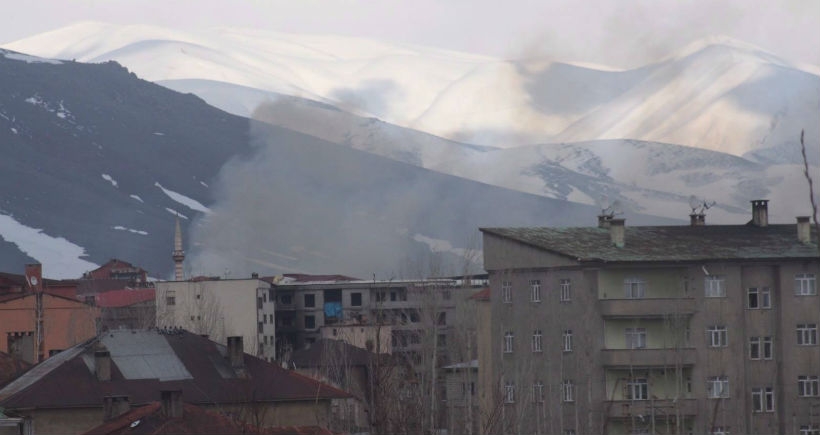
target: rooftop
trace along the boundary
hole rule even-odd
[[[126,395],[134,405],[148,404],[160,396],[160,390],[178,389],[183,391],[186,402],[197,404],[232,403],[247,401],[250,396],[260,402],[319,400],[350,397],[346,392],[244,353],[244,373],[238,373],[227,360],[227,348],[200,336],[184,331],[164,332],[160,330],[112,330],[99,337],[66,350],[46,360],[0,390],[0,406],[7,408],[34,408],[101,407],[103,395]],[[105,348],[110,352],[110,381],[100,381],[95,374],[95,351]]]
[[[112,290],[96,294],[96,304],[101,307],[108,308],[124,307],[147,301],[153,301],[155,297],[155,289],[150,288],[146,289],[130,289]]]
[[[748,225],[658,226],[625,227],[624,247],[617,247],[612,243],[609,229],[594,227],[551,228],[547,227],[519,228],[481,228],[482,232],[522,243],[540,249],[581,261],[624,262],[649,261],[664,262],[717,260],[766,259],[818,259],[817,243],[803,243],[798,240],[796,225],[782,224],[763,226]],[[812,240],[817,240],[817,235],[812,227]]]

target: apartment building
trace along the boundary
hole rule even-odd
[[[820,323],[820,297],[817,293],[817,276],[820,271],[817,238],[806,217],[798,218],[797,224],[768,224],[768,200],[752,200],[752,220],[746,225],[706,225],[702,214],[693,214],[689,226],[626,227],[623,219],[601,216],[597,228],[483,228],[485,269],[489,272],[491,291],[491,352],[481,352],[481,367],[493,367],[493,377],[480,376],[482,391],[498,391],[494,399],[482,403],[482,415],[499,415],[498,433],[617,434],[768,434],[773,433],[816,434],[820,428],[820,351],[817,328]]]
[[[442,346],[446,346],[449,327],[456,315],[457,298],[463,300],[475,290],[470,287],[461,286],[457,280],[447,279],[425,280],[394,280],[370,281],[340,276],[285,275],[269,278],[275,295],[277,344],[282,352],[300,349],[322,338],[344,340],[359,347],[365,341],[365,347],[381,348],[382,353],[403,352],[414,352],[423,346],[421,332],[434,329],[440,334],[436,338]],[[389,338],[389,345],[375,344]]]
[[[275,337],[276,333],[274,301],[270,283],[253,276],[248,279],[195,278],[188,280],[159,282],[155,284],[157,326],[161,328],[183,328],[194,333],[207,336],[218,343],[226,345],[228,336],[242,336],[246,352],[272,362],[276,357]]]

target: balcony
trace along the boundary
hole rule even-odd
[[[609,318],[662,317],[675,314],[692,315],[696,310],[696,303],[694,298],[637,298],[635,299],[599,299],[598,303],[601,315]]]
[[[655,399],[653,400],[627,400],[605,401],[604,405],[609,418],[630,418],[638,416],[643,416],[647,418],[654,416],[659,419],[669,416],[677,416],[679,411],[681,416],[693,416],[697,414],[697,399]]]
[[[626,366],[641,367],[660,367],[680,365],[683,366],[691,366],[695,364],[696,356],[694,348],[643,348],[639,349],[602,349],[601,356],[602,365],[606,367]]]

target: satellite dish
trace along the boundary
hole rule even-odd
[[[31,285],[34,286],[36,286],[37,285],[39,281],[38,281],[37,277],[33,276],[31,276],[29,280]]]
[[[693,213],[697,210],[696,209],[700,206],[701,202],[695,195],[691,195],[688,200],[690,208],[691,208]]]

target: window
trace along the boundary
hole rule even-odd
[[[535,352],[542,352],[542,334],[541,330],[535,330],[532,337],[532,351]]]
[[[361,306],[362,304],[362,293],[360,292],[354,292],[353,294],[352,292],[350,296],[351,300],[351,306]]]
[[[502,284],[502,302],[505,303],[512,303],[512,282],[510,281],[503,281]]]
[[[710,275],[705,277],[704,285],[705,297],[709,298],[722,297],[726,297],[726,292],[724,278],[723,276],[714,275]]]
[[[475,394],[475,382],[471,382],[469,383],[463,382],[461,385],[462,393],[462,397],[466,397],[469,391],[469,395],[474,396]]]
[[[771,308],[771,293],[769,287],[756,288],[748,288],[747,295],[748,303],[747,305],[749,309],[767,309]]]
[[[386,300],[385,297],[386,295],[384,291],[378,291],[380,292],[376,292],[375,295],[376,302],[383,302]]]
[[[450,300],[452,296],[450,290],[443,290],[442,292],[442,296],[443,300]]]
[[[801,397],[816,397],[820,395],[820,381],[817,376],[812,376],[802,375],[798,377],[798,395]]]
[[[800,274],[795,274],[795,294],[800,296],[817,295],[816,283],[816,279],[815,274],[811,273],[804,273]]]
[[[566,429],[563,431],[563,435],[576,435],[576,431],[573,429]]]
[[[625,328],[625,337],[626,347],[630,349],[641,349],[646,347],[646,328]]]
[[[709,398],[729,398],[729,384],[728,377],[724,376],[719,376],[717,377],[711,377],[707,379],[707,394]]]
[[[820,435],[820,426],[811,424],[807,424],[809,425],[801,425],[800,428],[800,435]]]
[[[505,333],[504,340],[504,353],[512,353],[513,351],[513,339],[514,337],[513,332],[509,331]]]
[[[629,400],[648,400],[648,382],[646,378],[638,378],[630,380],[627,384],[626,398]]]
[[[715,426],[717,427],[713,427],[712,431],[709,433],[712,435],[729,435],[730,433],[729,428],[724,426]]]
[[[514,403],[515,401],[515,387],[514,383],[510,382],[507,382],[505,386],[505,403]]]
[[[572,330],[564,330],[563,333],[563,351],[566,352],[571,352],[573,349],[573,341]]]
[[[707,343],[709,347],[724,347],[728,346],[728,339],[727,330],[725,326],[712,326],[707,329]]]
[[[304,319],[305,323],[305,328],[308,329],[313,329],[316,327],[315,322],[315,316],[311,315],[307,315]]]
[[[261,297],[257,297],[257,309],[260,310],[263,308],[263,298]]]
[[[797,344],[806,346],[811,345],[817,345],[817,324],[797,324]]]
[[[263,322],[258,322],[258,333],[261,334],[263,333]]]
[[[439,312],[437,316],[437,324],[441,326],[445,326],[447,323],[447,319],[446,312]]]
[[[390,294],[390,301],[393,302],[397,301],[397,293],[395,291],[391,291]]]
[[[169,290],[166,294],[166,305],[172,306],[175,305],[175,291],[173,290]]]
[[[560,279],[560,302],[567,302],[571,301],[571,283],[570,279]]]
[[[533,383],[533,388],[532,392],[533,396],[533,402],[538,403],[544,403],[544,385],[541,381]]]
[[[531,294],[531,301],[534,302],[540,302],[541,300],[541,289],[540,280],[530,280]]]
[[[307,308],[311,308],[315,307],[315,295],[313,294],[305,294],[304,297],[304,306]]]
[[[759,359],[771,360],[773,350],[772,337],[769,336],[765,337],[750,337],[749,342],[749,357],[753,360],[761,360]]]
[[[629,299],[637,299],[645,297],[645,283],[643,280],[635,278],[628,279],[624,279],[624,283],[625,297]]]
[[[280,300],[283,305],[291,305],[292,303],[292,295],[286,295],[282,294]]]
[[[561,385],[561,393],[563,402],[574,402],[574,383],[570,380],[564,380]]]
[[[773,387],[758,387],[756,388],[752,388],[752,404],[753,412],[774,412],[774,394]]]

